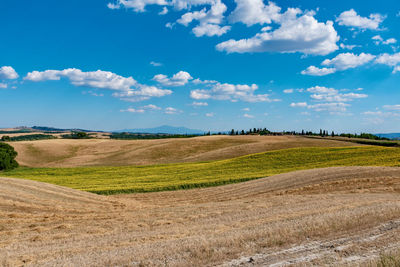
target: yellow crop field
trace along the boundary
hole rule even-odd
[[[374,146],[364,146],[362,147],[349,147],[327,148],[320,147],[308,148],[296,148],[265,152],[224,160],[205,162],[170,164],[143,166],[97,167],[55,168],[21,168],[1,174],[4,176],[29,179],[59,185],[100,194],[110,194],[161,191],[213,186],[250,180],[282,173],[298,170],[338,166],[400,166],[400,149]]]

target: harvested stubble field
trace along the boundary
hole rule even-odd
[[[32,167],[66,167],[89,166],[113,166],[142,165],[206,161],[228,159],[250,154],[274,150],[301,147],[341,147],[358,145],[348,142],[305,138],[296,136],[205,136],[192,138],[145,140],[126,140],[92,139],[79,140],[63,139],[13,142],[12,144],[18,153],[17,161],[22,165]]]
[[[400,169],[391,167],[338,167],[293,172],[242,183],[201,189],[109,196],[102,196],[39,182],[19,179],[0,178],[0,265],[9,266],[205,266],[218,265],[231,266],[302,265],[354,265],[372,261],[383,252],[388,253],[400,245]]]

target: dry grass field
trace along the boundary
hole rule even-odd
[[[238,184],[209,188],[140,194],[102,196],[33,181],[9,178],[0,178],[0,265],[9,266],[221,266],[311,265],[351,265],[374,262],[382,252],[389,253],[400,246],[400,169],[396,167],[337,167],[293,172]]]
[[[61,139],[14,142],[10,144],[18,151],[17,161],[23,166],[36,167],[65,167],[88,166],[115,166],[138,165],[159,164],[185,162],[195,162],[226,159],[265,151],[301,147],[341,147],[358,145],[353,143],[331,140],[312,139],[296,136],[204,136],[195,138],[144,140],[121,140],[99,139],[87,139],[81,140]]]

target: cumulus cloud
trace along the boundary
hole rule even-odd
[[[370,30],[378,30],[380,26],[380,24],[384,21],[386,17],[380,14],[370,14],[369,17],[362,17],[359,15],[357,13],[354,9],[350,9],[350,10],[344,12],[340,14],[336,21],[340,25],[356,28],[363,30],[369,29]]]
[[[182,15],[176,22],[185,26],[187,26],[193,21],[199,21],[199,25],[198,25],[191,30],[198,37],[205,36],[220,36],[224,34],[230,30],[231,26],[219,26],[224,18],[224,14],[228,8],[220,0],[216,0],[211,6],[207,12],[206,7],[199,11],[189,12]]]
[[[379,55],[375,62],[379,64],[382,64],[390,66],[395,66],[399,64],[400,62],[400,53],[390,54],[386,53]]]
[[[208,103],[206,102],[198,102],[194,101],[191,105],[195,107],[209,106],[208,105]]]
[[[307,107],[308,106],[306,102],[299,102],[297,103],[291,103],[290,106],[293,107]]]
[[[390,38],[386,40],[385,40],[379,35],[375,35],[377,36],[373,36],[372,39],[376,45],[385,44],[383,45],[388,45],[397,43],[397,40],[394,38]]]
[[[208,117],[214,117],[215,113],[211,112],[212,113],[206,113],[205,116]]]
[[[254,118],[254,116],[246,113],[246,114],[243,115],[243,117],[248,118]]]
[[[192,83],[197,85],[198,84],[214,84],[219,82],[215,80],[202,80],[198,78],[197,78],[193,80]]]
[[[298,52],[306,54],[325,55],[337,50],[338,48],[336,43],[339,39],[336,31],[333,26],[333,21],[327,21],[326,23],[318,22],[314,17],[314,12],[307,12],[299,17],[300,9],[288,9],[280,19],[280,27],[272,32],[261,32],[248,39],[233,40],[233,39],[220,43],[216,46],[217,50],[229,53],[264,52],[274,52],[291,53]]]
[[[113,96],[116,97],[120,98],[122,100],[130,102],[136,102],[150,99],[152,97],[161,97],[172,94],[172,90],[161,89],[157,87],[153,86],[142,85],[138,85],[136,89],[131,89],[113,93]]]
[[[357,47],[360,47],[360,45],[348,45],[341,43],[340,46],[340,48],[345,49],[352,50]]]
[[[334,68],[320,68],[313,66],[309,66],[307,69],[302,71],[301,74],[305,75],[316,76],[323,76],[331,74],[336,72],[336,69]]]
[[[119,0],[114,3],[109,3],[108,2],[107,7],[111,9],[118,9],[123,7],[123,8],[135,10],[133,11],[137,12],[144,12],[147,5],[157,5],[164,6],[168,5],[168,2],[164,0]]]
[[[151,61],[150,64],[151,65],[155,67],[159,67],[163,65],[163,64],[159,62]]]
[[[127,108],[129,109],[121,110],[120,111],[120,112],[124,112],[137,113],[143,113],[146,111],[143,109],[139,109],[131,108]]]
[[[211,89],[200,89],[192,90],[190,94],[191,98],[198,100],[214,99],[215,100],[229,100],[235,102],[239,100],[247,102],[265,102],[280,101],[276,99],[270,99],[268,94],[253,94],[258,88],[257,84],[247,85],[234,84],[222,83],[218,83],[213,85],[212,85]]]
[[[345,112],[350,105],[345,102],[350,102],[355,100],[365,98],[369,96],[365,94],[354,93],[352,92],[343,94],[339,91],[349,91],[347,90],[337,90],[337,89],[320,86],[315,86],[310,88],[305,91],[312,94],[310,96],[311,101],[318,102],[322,102],[324,103],[309,104],[306,102],[291,103],[290,106],[310,109],[318,112],[323,111],[327,111],[332,113]],[[357,88],[356,91],[360,91]]]
[[[383,106],[384,109],[393,110],[400,111],[400,104],[396,104],[398,105],[387,105]]]
[[[332,59],[327,59],[322,62],[322,65],[327,66],[333,66],[338,70],[344,70],[364,65],[371,61],[375,58],[375,56],[370,54],[362,53],[358,55],[351,53],[341,53],[334,58]]]
[[[274,3],[269,1],[266,6],[262,0],[235,0],[236,6],[235,10],[230,14],[229,19],[233,23],[237,22],[241,22],[249,26],[256,24],[269,24],[280,19],[281,13],[280,15],[281,8]]]
[[[162,15],[166,15],[168,12],[169,11],[167,7],[163,7],[162,11],[161,11],[157,14]]]
[[[343,94],[338,92],[340,91],[333,88],[322,87],[320,86],[317,86],[309,88],[308,87],[307,92],[313,93],[310,97],[311,99],[320,101],[331,102],[349,102],[354,100],[355,99],[365,98],[369,96],[365,94],[353,93],[349,93]]]
[[[214,24],[201,24],[193,28],[193,33],[198,37],[205,36],[203,35],[211,37],[212,36],[220,36],[224,34],[229,31],[231,27],[229,26],[221,26]]]
[[[8,85],[4,83],[0,83],[0,89],[5,89],[9,86]]]
[[[165,108],[165,109],[164,113],[170,115],[182,113],[182,111],[172,107],[169,107]]]
[[[4,66],[0,68],[0,79],[17,79],[19,76],[17,72],[10,66]]]
[[[151,110],[149,111],[161,110],[161,108],[155,105],[151,104],[138,108],[130,108],[123,110],[119,110],[122,112],[140,113],[146,113],[144,112]]]
[[[154,86],[148,86],[139,83],[131,77],[124,77],[108,71],[104,71],[100,70],[88,72],[84,72],[78,69],[72,68],[61,70],[50,70],[29,72],[24,79],[29,81],[38,82],[52,80],[59,80],[62,78],[68,78],[72,85],[113,90],[117,91],[112,95],[127,101],[139,101],[148,99],[151,97],[159,97],[171,94],[172,91],[158,88]]]
[[[286,94],[290,94],[294,92],[294,90],[292,89],[286,89],[282,91]]]
[[[153,79],[154,80],[163,85],[168,86],[182,86],[186,84],[191,80],[193,79],[191,75],[187,72],[183,71],[179,71],[179,72],[175,74],[170,78],[167,76],[163,74],[159,74],[154,76]]]

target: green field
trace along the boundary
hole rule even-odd
[[[100,194],[110,194],[172,190],[219,185],[249,180],[297,170],[336,166],[400,166],[400,148],[369,146],[362,147],[328,148],[299,148],[271,151],[225,160],[209,162],[172,164],[145,166],[108,167],[49,168],[21,168],[0,174],[4,176],[28,179],[59,185]]]

